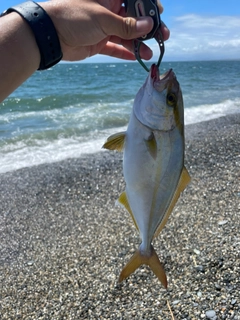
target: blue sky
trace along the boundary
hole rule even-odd
[[[171,37],[166,43],[164,61],[192,60],[240,59],[240,0],[187,0],[161,0],[165,10],[162,15],[162,19],[170,29],[171,33]],[[0,10],[1,12],[10,6],[21,2],[14,0],[0,0]],[[114,61],[117,59],[112,59],[108,57],[98,56],[85,60],[89,62],[110,61]],[[155,60],[159,53],[158,45],[152,40],[148,43],[155,55]]]

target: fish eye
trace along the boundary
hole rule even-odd
[[[166,98],[167,100],[167,104],[171,106],[175,106],[176,104],[177,98],[176,100],[176,95],[172,93],[168,93]]]

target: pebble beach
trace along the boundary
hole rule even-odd
[[[50,164],[45,164],[0,174],[0,316],[1,320],[18,319],[30,320],[97,319],[195,320],[202,319],[229,319],[240,320],[240,118],[240,113],[208,121],[186,126],[185,131],[186,139],[185,164],[192,178],[191,183],[181,196],[165,227],[153,244],[166,272],[168,280],[168,290],[164,288],[148,267],[142,267],[119,285],[118,278],[123,267],[138,247],[141,241],[128,213],[114,204],[124,188],[124,181],[122,173],[122,155],[116,152],[96,150],[94,154]]]

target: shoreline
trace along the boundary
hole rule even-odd
[[[104,143],[106,138],[112,134],[121,131],[125,131],[128,125],[122,126],[124,127],[110,128],[99,131],[89,138],[81,136],[69,138],[62,138],[50,140],[38,140],[27,141],[22,140],[22,147],[18,147],[15,143],[11,144],[6,143],[4,147],[2,144],[0,155],[0,174],[6,173],[25,168],[28,168],[44,164],[52,164],[69,159],[84,157],[88,155],[92,155],[101,151],[101,147]],[[230,104],[230,100],[226,100],[223,107],[221,103],[211,107],[215,118],[205,120],[205,114],[206,110],[203,106],[201,107],[185,108],[185,123],[190,120],[190,123],[185,125],[187,133],[196,131],[196,128],[201,128],[201,124],[215,119],[215,120],[224,118],[228,119],[228,117],[234,117],[235,113],[231,113],[237,108],[238,104],[233,104],[234,108],[232,109],[232,101]],[[225,116],[219,115],[228,109],[232,111]],[[193,122],[193,119],[198,119],[199,122]],[[188,112],[194,109],[194,112]],[[216,111],[214,110],[220,110],[220,112]],[[191,134],[188,135],[190,138]]]
[[[0,174],[0,282],[2,289],[0,293],[0,309],[1,319],[157,319],[172,320],[169,305],[176,319],[204,319],[207,311],[213,310],[219,319],[240,319],[240,240],[239,236],[240,224],[239,214],[240,210],[240,113],[186,126],[186,166],[193,180],[180,198],[164,229],[154,243],[154,247],[165,269],[169,284],[166,291],[147,267],[142,267],[121,284],[116,283],[122,268],[140,244],[139,237],[127,212],[119,207],[115,207],[115,202],[124,188],[124,180],[122,174],[122,155],[114,152],[101,152],[59,162],[40,165]]]

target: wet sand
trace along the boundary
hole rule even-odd
[[[122,155],[114,152],[100,152],[80,158],[18,170],[0,175],[0,319],[161,319],[166,320],[173,319],[240,319],[240,119],[240,114],[237,114],[186,127],[186,165],[192,177],[192,181],[180,198],[166,226],[154,243],[154,247],[165,269],[168,279],[168,290],[164,289],[148,267],[142,267],[121,284],[117,283],[118,277],[123,266],[138,247],[140,240],[129,215],[121,207],[115,207],[115,201],[124,189],[124,180],[122,174]]]

